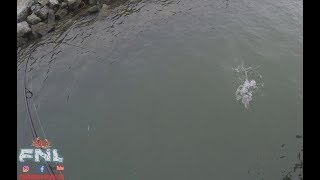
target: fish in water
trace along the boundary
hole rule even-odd
[[[89,123],[88,121],[88,128],[87,129],[89,133],[91,125],[91,120]]]

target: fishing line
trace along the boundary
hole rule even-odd
[[[40,126],[40,127],[45,139],[47,139],[46,135],[43,129],[43,127],[38,114],[37,111],[37,109],[33,100],[34,99],[31,99],[33,106],[35,110],[36,115],[38,120],[38,122]],[[31,82],[31,92],[33,90],[32,85],[32,80]],[[32,77],[30,78],[32,79]]]
[[[26,87],[26,78],[27,68],[28,62],[31,56],[31,52],[26,62],[25,71],[24,86],[25,90],[24,88],[25,101],[27,109],[27,113],[29,118],[29,121],[32,132],[34,138],[38,137],[36,130],[35,132],[34,124],[32,120],[32,117],[31,117],[29,105],[27,99],[28,98],[27,93],[31,94],[30,93],[30,92]]]
[[[24,88],[25,101],[27,112],[29,119],[30,127],[32,131],[32,134],[34,139],[38,137],[38,135],[35,129],[32,117],[30,111],[30,109],[29,104],[27,99],[32,98],[33,94],[30,90],[27,89],[26,85],[27,69],[28,63],[32,53],[30,51],[30,53],[26,62],[25,71],[24,86],[25,90]],[[46,160],[46,167],[48,172],[53,175],[54,179],[56,179],[56,177],[54,171],[53,172],[52,168]],[[39,122],[41,127],[42,127],[40,120]],[[31,96],[27,96],[28,93]]]

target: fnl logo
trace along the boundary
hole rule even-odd
[[[36,162],[40,162],[40,156],[44,161],[51,162],[57,162],[61,163],[63,162],[63,158],[58,156],[58,150],[56,149],[50,149],[51,145],[51,141],[50,143],[47,139],[42,140],[39,138],[37,138],[32,141],[32,146],[36,147],[34,148],[36,149],[21,149],[19,157],[19,161],[21,162],[25,162],[26,159],[31,159],[35,161]]]

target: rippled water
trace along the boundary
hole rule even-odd
[[[147,180],[180,179],[246,179],[281,179],[285,178],[298,179],[302,176],[302,151],[303,61],[302,0],[182,0],[138,0],[124,3],[114,8],[104,16],[80,16],[74,19],[69,19],[61,25],[60,29],[26,48],[18,51],[17,64],[17,73],[18,147],[30,146],[32,136],[28,122],[24,97],[24,69],[30,53],[31,57],[28,62],[26,87],[33,92],[31,107],[31,114],[37,123],[37,114],[41,120],[45,133],[64,156],[65,174],[66,179],[143,179]],[[264,85],[253,96],[249,108],[245,108],[241,101],[236,100],[235,93],[241,82],[234,68],[242,64],[246,67],[258,67]],[[41,128],[36,124],[40,134]]]

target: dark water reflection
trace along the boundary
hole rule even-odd
[[[33,91],[31,115],[36,119],[38,113],[46,134],[61,151],[65,159],[65,179],[223,179],[302,179],[303,154],[302,149],[302,103],[303,99],[302,78],[303,51],[302,20],[302,1],[230,0],[162,0],[134,0],[114,4],[110,10],[103,15],[79,15],[60,24],[58,30],[26,48],[18,50],[17,63],[17,73],[18,147],[29,147],[32,137],[28,123],[24,98],[24,69],[27,58],[32,53],[28,63],[26,87]],[[235,98],[235,92],[239,84],[236,74],[233,69],[242,63],[253,68],[259,66],[264,86],[253,98],[250,108],[246,109]],[[40,126],[36,122],[36,127],[40,132]]]

